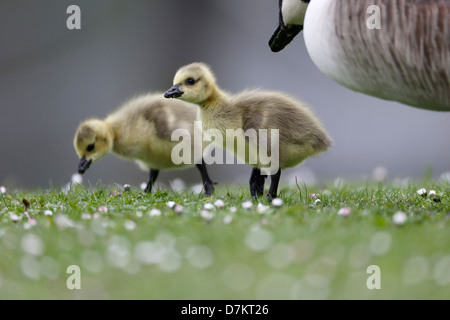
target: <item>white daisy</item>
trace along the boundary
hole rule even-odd
[[[403,211],[399,211],[395,213],[392,218],[394,223],[394,224],[398,225],[402,225],[406,223],[407,219],[407,217],[406,213],[402,212]]]
[[[173,210],[177,213],[181,213],[183,210],[183,206],[179,204],[177,204],[173,206]]]
[[[262,214],[266,212],[269,208],[270,210],[270,207],[262,204],[263,203],[258,203],[257,208],[258,213]]]
[[[166,205],[168,206],[166,207],[172,208],[177,204],[173,201],[168,201]]]
[[[279,198],[274,198],[272,201],[272,205],[276,207],[281,207],[283,204],[283,200]]]
[[[347,207],[343,207],[345,208],[341,208],[338,212],[338,215],[345,216],[349,216],[351,212],[351,208]]]
[[[252,209],[253,203],[251,201],[247,201],[242,203],[242,208],[249,210],[251,207]]]
[[[421,196],[425,197],[427,194],[427,192],[425,188],[420,188],[422,189],[417,190],[417,194],[419,194]]]
[[[215,201],[214,204],[216,207],[220,209],[224,207],[225,205],[224,201],[219,199],[220,200]]]
[[[150,214],[148,215],[152,217],[155,216],[160,216],[161,214],[161,210],[154,208],[150,210],[148,214]]]

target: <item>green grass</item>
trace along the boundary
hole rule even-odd
[[[66,194],[59,190],[9,191],[0,196],[0,299],[450,299],[450,212],[449,182],[427,180],[414,182],[402,187],[389,184],[347,184],[337,187],[332,184],[320,188],[284,187],[279,191],[284,204],[276,208],[261,198],[261,203],[269,207],[265,212],[259,213],[255,202],[250,210],[242,208],[242,203],[250,199],[247,187],[219,187],[211,200],[188,191],[176,193],[159,191],[147,196],[135,187],[128,191],[118,190],[118,186],[100,186],[96,188],[74,187]],[[81,289],[68,290],[66,281],[72,274],[65,272],[70,265],[79,265],[81,274]],[[381,289],[368,290],[366,283],[368,278],[367,268],[373,264],[379,267]],[[221,198],[226,206],[201,213],[205,203],[212,203]],[[409,217],[404,225],[396,225],[391,216],[401,210]],[[436,200],[431,196],[422,197],[415,192],[420,188],[437,190]],[[173,201],[183,206],[181,213],[167,207],[167,201]],[[31,223],[24,213],[23,198],[30,203],[26,213],[35,221]],[[350,216],[339,215],[338,211],[345,207],[351,208]],[[161,209],[161,216],[150,216],[149,211],[154,208]],[[102,206],[107,208],[107,212],[100,212]],[[53,215],[45,215],[47,209]]]

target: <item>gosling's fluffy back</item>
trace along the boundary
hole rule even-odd
[[[274,140],[279,148],[279,165],[281,169],[295,166],[308,157],[327,150],[331,145],[331,139],[327,132],[313,112],[301,102],[282,92],[255,90],[247,90],[240,93],[234,94],[223,91],[216,83],[216,79],[210,67],[203,63],[193,63],[179,69],[175,75],[172,87],[165,93],[165,97],[176,97],[197,104],[200,109],[200,119],[205,130],[214,129],[219,130],[224,137],[229,129],[246,131],[250,129],[255,130],[257,135],[260,129],[267,129],[268,142],[276,135],[276,131],[269,137],[271,129],[278,130],[278,136]],[[250,164],[244,154],[227,143],[225,147],[239,158]],[[252,147],[252,153],[262,146],[265,150],[264,144],[248,139],[247,147]],[[263,164],[260,158],[255,166],[261,168]],[[267,150],[272,150],[272,146],[267,143]],[[245,134],[243,132],[238,138],[242,139]]]
[[[324,152],[332,145],[332,141],[329,135],[319,120],[306,104],[299,101],[284,93],[272,91],[263,91],[255,90],[242,92],[230,97],[236,108],[242,110],[242,127],[244,131],[251,128],[266,129],[279,129],[279,161],[280,168],[288,168],[296,165],[308,157]]]
[[[171,158],[171,150],[179,141],[171,141],[172,132],[176,129],[182,128],[187,130],[191,136],[194,134],[194,121],[196,121],[198,109],[196,105],[177,100],[166,100],[161,93],[155,94],[147,94],[135,97],[126,102],[115,111],[108,116],[105,120],[111,127],[114,133],[114,137],[113,152],[123,157],[137,160],[148,168],[161,169],[183,167],[183,165],[174,165]]]
[[[136,124],[141,121],[148,122],[154,126],[154,134],[161,139],[170,141],[173,130],[180,128],[185,128],[193,135],[194,120],[196,120],[198,110],[195,105],[178,100],[167,101],[160,92],[154,94],[148,94],[137,96],[125,102],[114,112],[107,116],[105,121],[116,126],[122,126],[121,136],[139,129]]]
[[[331,139],[319,120],[309,108],[307,105],[295,99],[284,93],[272,91],[249,90],[231,96],[231,100],[237,109],[241,109],[242,119],[242,127],[244,131],[250,128],[280,129],[280,143],[284,143],[288,142],[301,145],[310,144],[315,152],[321,152],[327,150],[332,144]]]
[[[226,93],[222,91],[214,106],[208,106],[201,108],[200,116],[204,129],[217,129],[225,135],[227,129],[241,129],[245,132],[250,129],[254,129],[259,138],[259,129],[267,129],[267,148],[271,149],[271,129],[278,129],[279,162],[280,168],[287,168],[295,166],[308,157],[324,152],[332,145],[332,140],[320,121],[307,105],[283,93],[274,91],[248,90],[235,94]],[[234,149],[230,148],[230,152],[234,153]],[[243,160],[242,156],[236,155]]]

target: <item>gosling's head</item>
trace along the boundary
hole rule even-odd
[[[217,89],[215,77],[209,66],[203,63],[193,63],[182,67],[176,72],[173,82],[173,86],[163,95],[167,98],[178,98],[185,101],[201,105],[212,96],[213,92]]]
[[[81,123],[76,131],[74,139],[74,147],[80,159],[78,171],[81,175],[88,169],[92,162],[96,162],[112,150],[113,137],[110,129],[104,121],[95,119],[91,119]]]

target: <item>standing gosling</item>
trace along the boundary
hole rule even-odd
[[[142,169],[150,170],[150,178],[144,192],[150,193],[161,169],[170,169],[183,168],[202,161],[196,165],[201,174],[205,195],[210,196],[213,190],[213,184],[208,175],[203,159],[193,159],[192,164],[174,164],[171,157],[172,149],[178,142],[170,140],[173,130],[181,128],[187,130],[192,135],[194,131],[194,122],[197,117],[198,110],[197,106],[181,101],[169,101],[160,94],[147,94],[136,97],[125,103],[118,109],[103,120],[97,119],[90,119],[81,123],[76,131],[74,139],[74,147],[80,159],[78,171],[81,175],[88,169],[92,162],[96,162],[110,152],[126,159],[135,160]]]
[[[296,166],[308,157],[326,151],[331,145],[331,139],[328,134],[314,114],[302,103],[280,92],[262,91],[255,90],[242,92],[238,94],[231,94],[222,90],[217,86],[215,76],[208,65],[201,63],[193,63],[179,69],[174,77],[173,86],[163,95],[167,98],[179,98],[185,101],[197,104],[200,108],[200,118],[204,130],[216,129],[223,134],[229,129],[245,131],[252,129],[261,137],[261,129],[265,129],[273,134],[271,129],[278,129],[278,141],[277,146],[267,143],[273,137],[268,134],[266,144],[271,153],[278,147],[278,166],[275,171],[268,172],[271,176],[271,184],[267,196],[269,201],[277,196],[277,192],[281,171],[283,169]],[[261,140],[255,144],[247,139],[245,148],[249,158],[237,151],[234,145],[225,145],[230,152],[253,167],[250,179],[250,191],[253,198],[263,194],[266,175],[261,175],[261,169],[266,170],[265,165],[259,155],[256,163],[249,163],[252,156],[251,152],[265,148]]]

